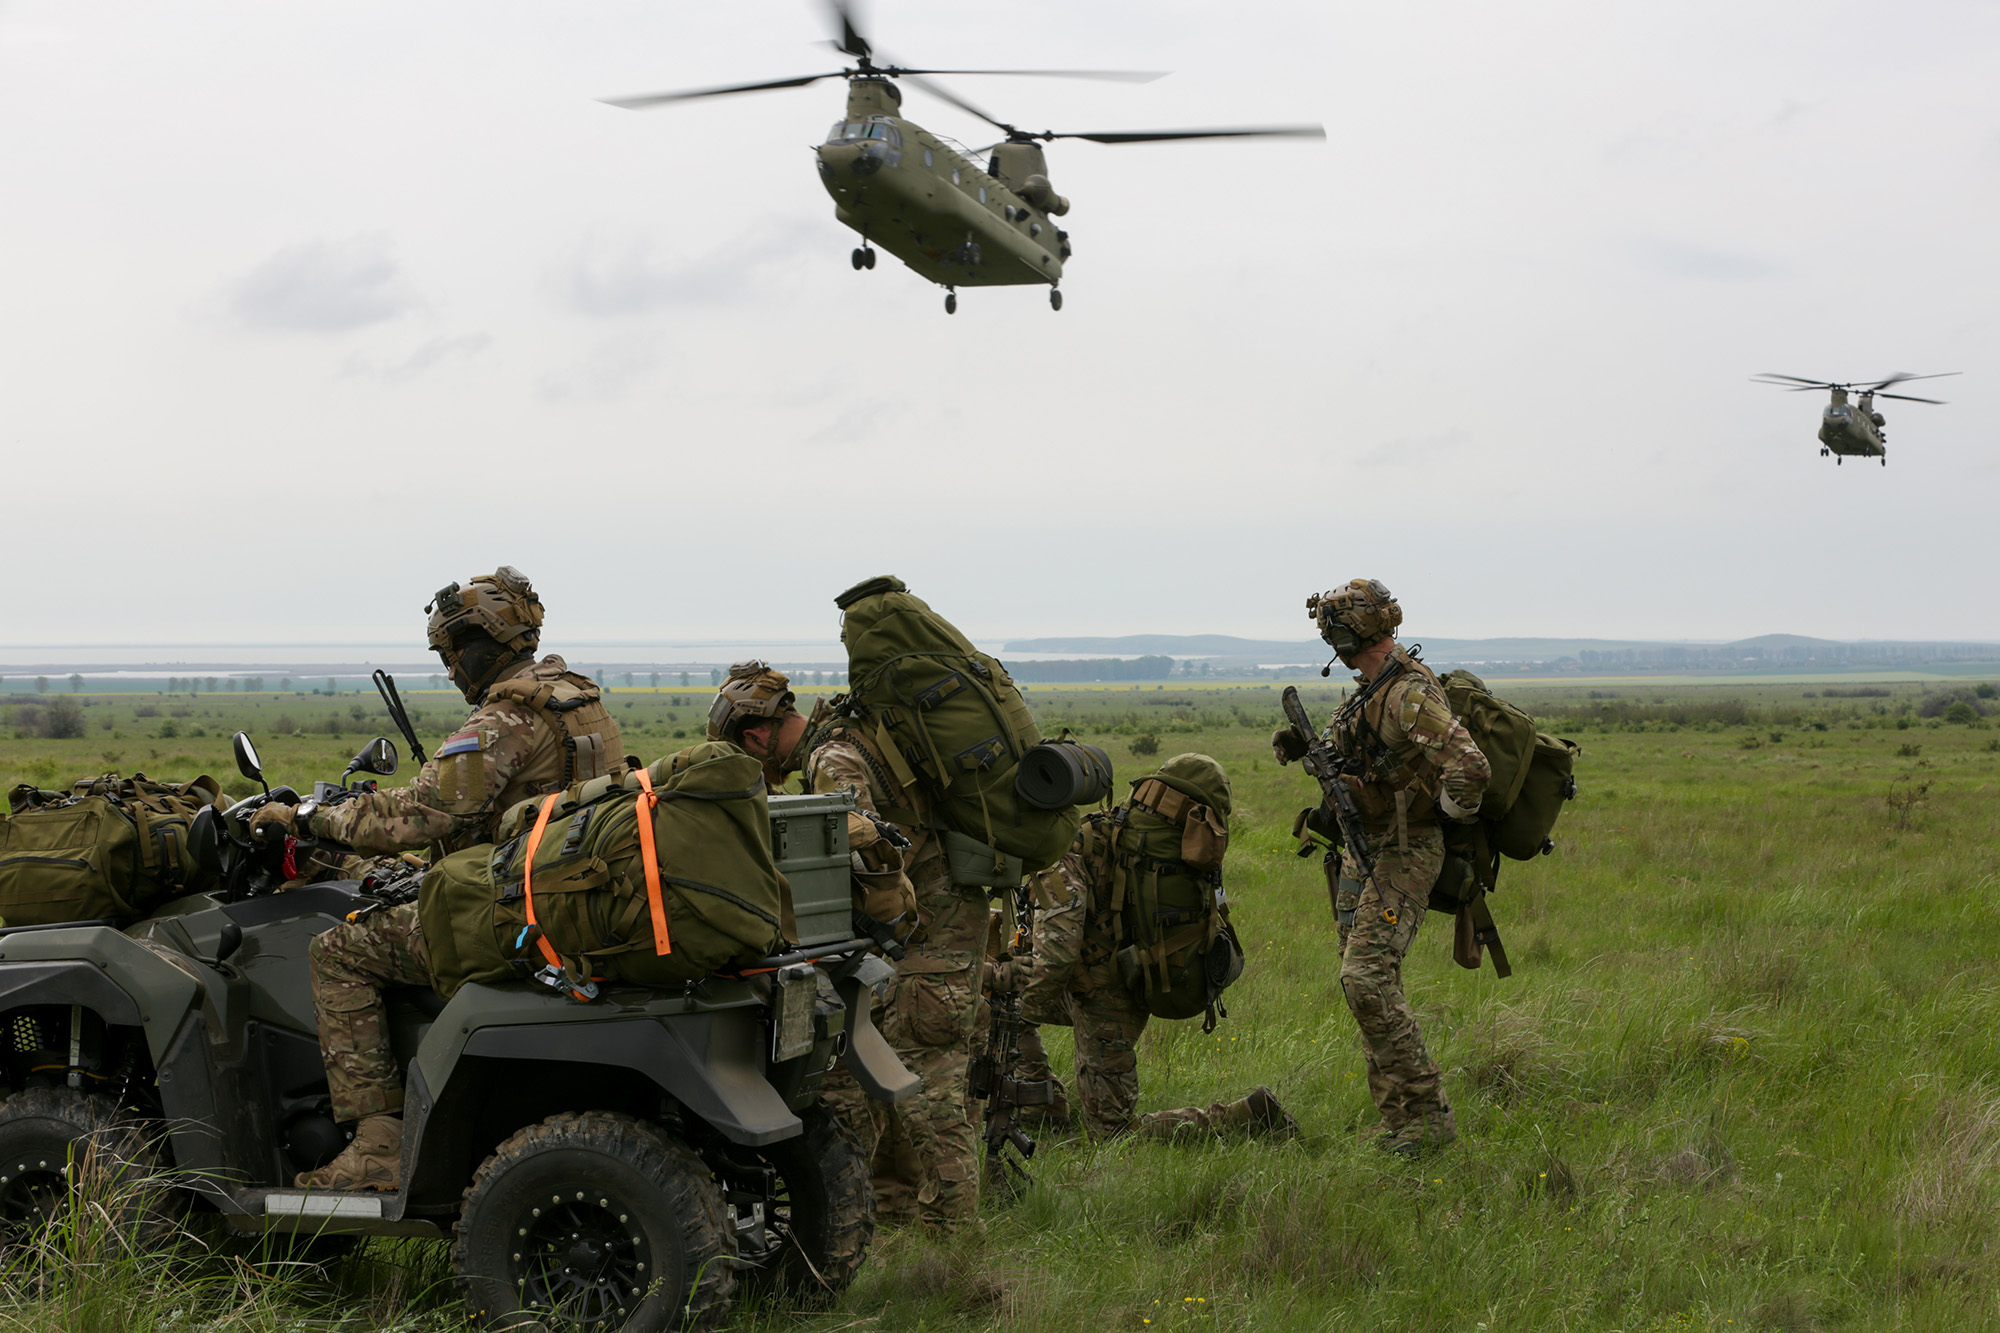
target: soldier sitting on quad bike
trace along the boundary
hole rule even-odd
[[[520,800],[558,790],[624,766],[619,730],[589,678],[570,672],[557,654],[535,661],[544,609],[526,577],[509,565],[494,573],[444,587],[427,606],[429,643],[474,711],[404,789],[370,793],[319,811],[312,803],[264,805],[251,824],[252,837],[270,839],[298,833],[372,854],[429,848],[432,858],[492,839],[498,816]],[[308,949],[314,1002],[334,1117],[354,1126],[352,1140],[337,1159],[295,1181],[305,1188],[395,1190],[399,1183],[404,1092],[390,1042],[381,991],[384,987],[432,985],[418,907],[413,900],[316,935]]]

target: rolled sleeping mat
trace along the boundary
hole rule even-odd
[[[1038,809],[1051,810],[1100,802],[1112,791],[1113,764],[1103,749],[1074,740],[1059,740],[1035,745],[1027,750],[1016,769],[1015,792],[1023,802]]]

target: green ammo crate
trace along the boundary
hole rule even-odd
[[[824,795],[773,795],[768,801],[774,859],[789,882],[801,947],[854,939],[846,814],[856,807],[849,792]]]

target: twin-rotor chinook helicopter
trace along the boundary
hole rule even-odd
[[[1752,378],[1754,382],[1766,383],[1797,392],[1825,389],[1831,392],[1830,404],[1824,409],[1818,436],[1821,443],[1821,456],[1835,455],[1837,464],[1847,456],[1878,457],[1886,467],[1885,417],[1873,408],[1875,397],[1939,405],[1943,400],[1880,392],[1885,388],[1913,380],[1946,377],[1960,372],[1923,375],[1900,372],[1873,384],[1823,382],[1766,372]],[[1859,392],[1859,403],[1849,404],[1848,393]]]
[[[816,149],[821,181],[835,201],[837,219],[860,234],[864,243],[851,254],[855,270],[874,268],[878,243],[921,276],[946,288],[945,310],[955,314],[958,286],[1047,284],[1051,308],[1061,310],[1063,264],[1072,254],[1068,233],[1054,223],[1071,205],[1052,189],[1041,143],[1069,137],[1111,144],[1186,139],[1260,137],[1326,137],[1320,125],[1159,131],[1029,132],[998,119],[929,79],[932,74],[1002,74],[1145,81],[1161,76],[1152,73],[1072,70],[922,70],[874,63],[872,45],[857,31],[852,12],[841,0],[830,0],[842,36],[831,44],[857,62],[839,71],[747,84],[608,99],[610,105],[634,109],[705,97],[804,86],[824,79],[845,78],[849,84],[847,114]],[[986,161],[902,117],[900,80],[921,88],[1002,131],[1006,137],[986,151]]]

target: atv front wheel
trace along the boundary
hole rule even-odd
[[[804,1304],[826,1304],[848,1286],[860,1270],[875,1231],[875,1206],[869,1168],[854,1134],[823,1101],[803,1111],[804,1134],[756,1150],[775,1175],[761,1228],[746,1215],[746,1202],[738,1201],[739,1250],[749,1262],[745,1283],[777,1290],[790,1300]],[[760,1233],[763,1241],[760,1254],[751,1252]]]
[[[523,1329],[542,1322],[631,1333],[714,1329],[726,1315],[735,1289],[735,1238],[725,1222],[721,1193],[695,1153],[653,1126],[623,1114],[560,1114],[514,1133],[482,1164],[464,1196],[452,1261],[459,1289],[474,1319],[499,1329]]]
[[[0,1104],[0,1241],[16,1243],[68,1215],[80,1224],[72,1243],[89,1243],[89,1223],[108,1223],[114,1244],[143,1249],[164,1240],[179,1213],[175,1204],[183,1199],[161,1179],[156,1141],[111,1098],[60,1087],[34,1087],[16,1093]]]

